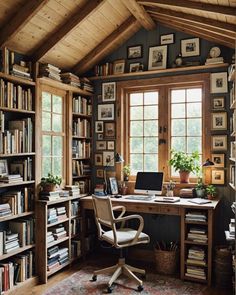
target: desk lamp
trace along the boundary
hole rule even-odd
[[[111,163],[114,159],[115,163],[120,163],[124,162],[124,160],[122,156],[118,153],[117,152],[114,158],[106,159],[106,166],[104,168],[104,182],[105,186],[104,189],[104,193],[107,194],[107,187],[108,189],[107,180],[106,174],[107,168],[108,168],[110,163]]]

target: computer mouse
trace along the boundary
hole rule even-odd
[[[122,198],[122,195],[117,195],[113,196],[116,198]]]

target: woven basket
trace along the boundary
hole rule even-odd
[[[179,258],[179,251],[167,251],[154,249],[156,269],[157,272],[161,274],[173,274],[176,272],[178,264]]]

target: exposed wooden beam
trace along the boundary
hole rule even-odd
[[[108,55],[117,48],[122,45],[124,41],[125,41],[129,38],[141,28],[141,26],[139,22],[132,16],[131,16],[124,22],[114,31],[105,39],[99,44],[87,55],[77,64],[73,67],[72,72],[74,72],[78,74],[80,74],[84,73],[91,68],[106,56]]]
[[[125,7],[126,6],[127,8],[130,12],[140,23],[144,28],[148,30],[152,30],[156,28],[156,24],[155,23],[150,16],[143,7],[143,6],[138,4],[136,1],[137,0],[121,0],[121,1]]]
[[[207,18],[192,14],[189,14],[177,11],[173,11],[173,10],[156,7],[151,9],[147,9],[147,12],[152,13],[159,13],[164,15],[171,16],[187,20],[190,20],[198,24],[200,23],[208,25],[214,28],[219,28],[226,31],[231,32],[233,32],[233,34],[236,34],[236,25],[213,19]]]
[[[61,26],[51,33],[49,37],[45,40],[43,40],[40,46],[36,49],[35,49],[31,55],[31,59],[35,62],[39,61],[46,53],[50,50],[60,41],[64,38],[80,23],[87,17],[101,6],[105,0],[96,0],[92,1],[87,1],[85,5],[81,8],[77,9],[69,19],[68,21],[64,22]]]
[[[220,14],[227,15],[236,16],[236,9],[235,7],[220,5],[198,2],[187,0],[180,0],[176,1],[170,0],[152,0],[144,1],[146,0],[141,0],[137,2],[145,6],[159,6],[159,4],[163,5],[179,7],[184,8],[200,10],[206,12],[206,11],[214,13],[218,13]]]
[[[26,0],[21,9],[18,10],[14,15],[15,16],[10,16],[5,23],[1,28],[0,35],[0,47],[1,47],[5,46],[7,42],[15,36],[27,23],[49,0]]]
[[[234,48],[234,43],[226,41],[224,38],[214,37],[216,36],[208,33],[206,33],[201,30],[198,30],[197,28],[186,25],[181,24],[178,22],[168,20],[168,21],[165,19],[159,19],[157,16],[156,19],[161,25],[170,27],[179,31],[184,32],[191,35],[201,38],[205,39],[212,42],[223,45],[227,47]]]

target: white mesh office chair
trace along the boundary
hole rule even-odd
[[[109,197],[101,197],[93,196],[93,201],[95,216],[95,220],[97,225],[98,231],[98,238],[109,243],[118,249],[120,249],[143,243],[149,243],[150,239],[148,235],[142,232],[144,224],[142,216],[136,214],[123,217],[126,211],[124,206],[118,206],[112,207],[111,201]],[[98,274],[108,274],[113,273],[111,278],[108,284],[108,293],[113,292],[111,287],[114,282],[122,273],[126,275],[135,281],[138,285],[138,291],[143,291],[143,283],[133,272],[139,273],[145,276],[145,270],[133,267],[129,265],[125,264],[125,260],[122,256],[122,251],[120,251],[120,257],[118,263],[115,265],[110,267],[95,271],[94,272],[92,280],[96,281]],[[125,226],[125,222],[133,219],[138,219],[140,223],[137,231],[133,229],[124,227]],[[118,217],[115,219],[113,212],[115,210],[122,210]]]

